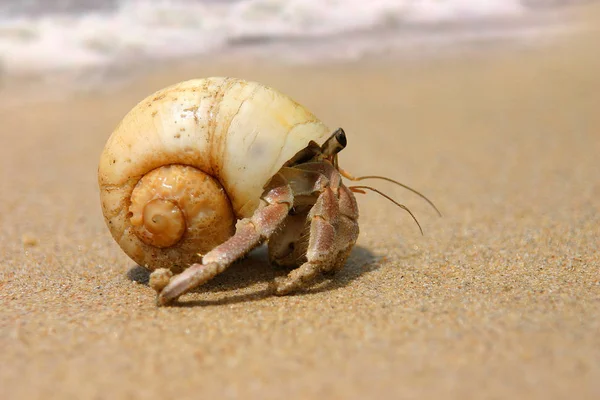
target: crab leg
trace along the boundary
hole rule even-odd
[[[310,233],[310,237],[306,255],[308,260],[298,268],[290,272],[284,280],[276,285],[275,292],[278,295],[282,295],[289,294],[307,286],[322,272],[328,270],[334,265],[337,252],[336,249],[336,234],[334,226],[339,212],[338,203],[332,190],[329,187],[324,190],[311,210],[308,216],[311,218]]]
[[[236,260],[240,258],[268,238],[287,216],[289,211],[292,206],[294,197],[289,185],[272,188],[263,198],[265,202],[251,217],[240,220],[237,224],[235,234],[225,242],[216,247],[204,256],[201,264],[193,264],[182,273],[171,278],[167,286],[158,294],[157,305],[166,305],[175,300],[180,296],[210,280],[225,270]]]
[[[292,293],[307,286],[321,273],[334,272],[340,269],[345,263],[358,236],[358,208],[353,196],[346,187],[341,186],[338,192],[339,199],[336,199],[332,189],[328,188],[323,191],[309,215],[312,219],[310,230],[310,239],[307,252],[307,262],[291,272],[282,282],[276,285],[275,292],[278,296]]]
[[[355,198],[348,187],[340,186],[339,191],[339,216],[336,239],[339,249],[335,264],[332,269],[332,273],[343,267],[347,259],[359,236],[358,213],[358,206]]]

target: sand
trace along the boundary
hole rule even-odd
[[[0,399],[65,398],[288,398],[598,398],[600,394],[600,160],[600,58],[597,34],[586,34],[545,47],[485,52],[418,62],[400,62],[391,58],[325,66],[297,66],[194,62],[138,79],[117,92],[82,93],[69,100],[0,107],[0,210],[0,352]],[[128,259],[108,234],[99,206],[96,171],[99,154],[114,125],[139,100],[162,86],[190,77],[227,74],[258,80],[284,91],[308,107],[332,127],[345,127],[350,143],[341,156],[342,166],[356,174],[380,174],[393,177],[426,193],[444,213],[441,219],[417,196],[383,182],[372,183],[411,208],[425,229],[422,237],[408,215],[374,193],[359,197],[361,236],[345,268],[333,280],[320,282],[308,292],[288,297],[271,297],[266,290],[270,281],[281,272],[267,265],[265,250],[259,250],[198,291],[183,297],[179,307],[156,308],[146,272]]]

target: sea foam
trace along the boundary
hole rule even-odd
[[[44,6],[53,3],[39,0],[39,7],[17,12],[0,9],[0,71],[5,74],[34,74],[40,72],[106,68],[147,60],[156,60],[209,54],[250,47],[257,51],[272,49],[271,57],[282,59],[320,60],[324,58],[355,58],[395,40],[396,44],[409,43],[416,37],[434,32],[430,39],[446,41],[484,38],[492,32],[501,35],[511,30],[493,31],[485,22],[466,33],[456,29],[440,33],[439,28],[445,25],[466,25],[479,22],[522,18],[531,11],[518,0],[222,0],[115,0],[112,7],[86,9],[80,5],[77,10],[44,10]],[[394,31],[407,29],[414,35],[394,38]],[[323,43],[333,39],[337,43],[334,47],[323,49]],[[298,52],[293,46],[301,46]]]

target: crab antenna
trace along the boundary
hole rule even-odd
[[[379,194],[393,203],[397,206],[403,209],[408,212],[415,222],[419,228],[422,235],[423,235],[423,231],[421,226],[420,224],[414,215],[410,210],[409,208],[402,204],[396,201],[389,196],[382,192],[376,189],[369,186],[350,186],[349,188],[350,190],[355,189],[367,189]]]
[[[359,181],[369,179],[378,179],[386,181],[393,183],[410,191],[417,195],[426,201],[438,214],[441,218],[442,214],[441,213],[431,200],[430,200],[424,195],[418,191],[408,186],[390,178],[382,176],[374,176],[376,175],[369,176],[355,177],[346,171],[340,168],[339,170],[341,175],[346,178],[353,181]]]

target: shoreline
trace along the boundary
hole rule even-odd
[[[491,19],[493,27],[484,36],[480,29],[486,25],[486,21],[437,24],[435,28],[412,27],[408,26],[373,32],[357,32],[326,38],[321,44],[303,40],[295,42],[277,41],[264,43],[260,41],[243,43],[213,53],[174,58],[140,60],[113,66],[58,71],[22,73],[0,72],[0,107],[9,107],[44,101],[63,101],[75,96],[107,93],[115,93],[141,80],[152,80],[171,71],[200,69],[205,64],[222,66],[228,70],[236,69],[236,64],[253,65],[255,69],[268,62],[270,68],[309,68],[379,64],[423,65],[447,62],[465,57],[483,58],[523,51],[538,51],[598,29],[589,15],[600,15],[599,3],[587,3],[556,6],[548,9],[543,8],[537,15]],[[348,54],[332,55],[330,50],[344,48],[349,40],[354,42],[347,50]],[[307,58],[297,58],[290,54],[310,54]]]

